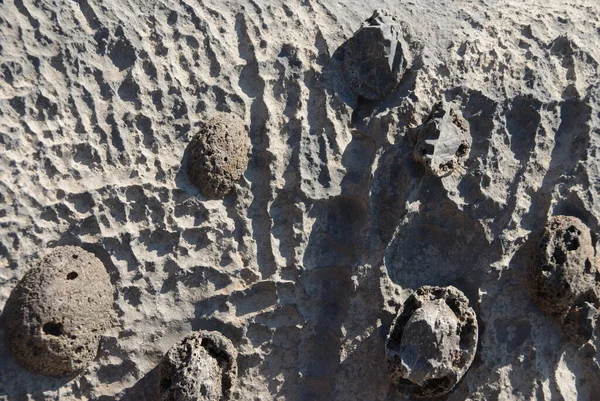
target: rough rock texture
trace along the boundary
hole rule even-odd
[[[418,132],[414,153],[416,159],[438,176],[450,173],[454,170],[462,171],[471,146],[471,139],[467,122],[462,116],[459,108],[445,102],[440,102],[434,106],[434,110],[429,118]]]
[[[353,91],[367,99],[378,99],[386,95],[397,86],[407,67],[407,58],[405,54],[408,50],[403,48],[399,19],[391,12],[379,9],[375,11],[371,17],[364,22],[362,26],[348,41],[346,45],[343,65],[344,77]]]
[[[217,330],[230,338],[238,352],[239,381],[231,396],[241,401],[284,400],[388,401],[397,399],[386,366],[385,339],[398,308],[412,292],[424,285],[458,287],[468,296],[480,322],[479,350],[470,369],[446,400],[593,400],[600,392],[599,330],[581,347],[565,338],[562,327],[532,301],[525,284],[531,241],[553,215],[577,216],[596,234],[600,223],[600,92],[598,81],[600,10],[595,0],[486,0],[270,1],[15,0],[0,3],[0,309],[30,265],[48,245],[79,244],[93,250],[106,265],[116,292],[117,325],[105,333],[99,353],[84,374],[68,382],[30,375],[13,363],[7,347],[0,347],[0,399],[146,400],[146,379],[172,345],[196,330]],[[379,103],[359,99],[343,77],[343,45],[378,7],[397,14],[413,61],[396,88]],[[240,116],[248,126],[251,145],[248,169],[224,200],[206,200],[192,184],[182,164],[185,149],[201,124],[219,112]],[[414,159],[411,135],[428,120],[434,105],[442,100],[455,104],[468,124],[472,145],[461,174],[434,175]]]
[[[568,334],[576,340],[583,342],[589,340],[595,330],[598,311],[600,304],[600,272],[590,230],[580,219],[570,216],[553,216],[549,220],[539,238],[528,272],[529,285],[532,296],[544,311],[557,318]]]
[[[462,292],[454,287],[437,287],[423,286],[407,299],[393,323],[386,341],[386,352],[392,375],[392,380],[405,395],[412,394],[418,397],[436,397],[449,392],[463,376],[473,361],[477,347],[478,335],[477,318],[466,297]]]
[[[247,129],[242,121],[234,116],[219,114],[203,124],[199,132],[191,141],[188,148],[189,156],[187,169],[191,180],[200,190],[207,198],[221,198],[228,194],[247,168],[248,162],[249,141]]]
[[[236,384],[237,374],[237,353],[230,340],[217,332],[200,331],[187,337],[173,347],[165,356],[160,365],[160,392],[162,401],[228,401],[232,386]]]
[[[53,248],[41,261],[38,265],[30,269],[15,288],[6,304],[4,313],[5,325],[6,345],[20,364],[31,372],[57,377],[72,376],[82,372],[97,355],[101,336],[110,324],[113,296],[113,290],[107,273],[101,261],[92,254],[78,247],[71,246]]]

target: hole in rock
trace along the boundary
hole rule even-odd
[[[72,280],[78,277],[78,273],[74,272],[71,272],[67,274],[67,280]]]
[[[44,333],[49,335],[56,336],[60,336],[63,332],[63,327],[62,323],[49,322],[45,324],[44,323],[43,329]]]

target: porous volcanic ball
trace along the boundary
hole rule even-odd
[[[192,182],[199,188],[203,195],[209,198],[221,198],[228,194],[247,168],[249,157],[249,138],[247,129],[242,120],[232,115],[219,114],[205,123],[189,144],[188,174]]]
[[[600,272],[599,272],[590,230],[581,220],[575,217],[558,215],[551,218],[542,231],[531,259],[528,274],[529,289],[532,297],[543,311],[558,319],[567,334],[573,339],[579,341],[586,341],[591,337],[597,320],[600,296],[599,287]]]
[[[376,10],[370,18],[365,21],[360,29],[347,41],[343,65],[344,78],[352,90],[364,98],[373,100],[382,98],[394,89],[400,81],[407,67],[407,49],[403,48],[397,17],[385,10]]]
[[[101,335],[109,327],[113,300],[113,289],[103,263],[92,254],[76,246],[56,247],[36,266],[27,271],[23,278],[14,289],[6,305],[6,343],[17,361],[31,372],[57,377],[69,377],[80,373],[97,355]]]
[[[237,354],[230,340],[218,332],[200,331],[185,338],[171,349],[164,357],[160,365],[160,384],[161,400],[166,401],[225,401],[229,399],[231,389],[237,378]]]
[[[478,338],[478,327],[475,313],[469,305],[468,300],[463,293],[454,287],[437,287],[425,286],[418,289],[413,295],[409,297],[400,310],[392,326],[386,342],[386,352],[393,381],[399,389],[418,397],[430,397],[439,396],[451,391],[468,369],[474,359]],[[408,385],[399,384],[403,378]]]

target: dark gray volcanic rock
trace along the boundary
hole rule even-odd
[[[597,259],[589,227],[576,217],[559,215],[551,217],[540,236],[529,269],[529,285],[532,296],[544,311],[557,318],[567,333],[578,342],[584,342],[590,339],[594,331],[600,305],[600,272],[598,268]]]
[[[343,66],[344,76],[350,87],[359,95],[367,99],[378,99],[386,95],[396,87],[407,67],[407,49],[403,47],[398,19],[394,14],[386,10],[376,10],[370,18],[365,21],[360,29],[347,42]]]
[[[417,134],[417,141],[414,152],[415,159],[419,161],[437,176],[448,174],[457,169],[464,170],[464,163],[467,159],[471,146],[471,140],[468,122],[462,117],[460,109],[455,105],[445,102],[441,102],[435,105],[431,115]]]
[[[451,391],[469,368],[475,356],[478,339],[478,327],[476,315],[464,294],[454,287],[434,287],[426,286],[420,288],[408,298],[399,312],[391,328],[386,343],[386,351],[393,381],[399,390],[418,397],[435,397]]]
[[[165,356],[160,365],[160,393],[163,401],[225,401],[229,400],[231,389],[236,383],[237,377],[237,353],[230,340],[217,332],[201,331],[188,336],[170,350]]]
[[[247,168],[248,160],[249,142],[247,129],[242,121],[237,117],[223,114],[219,114],[203,124],[200,130],[191,141],[189,147],[188,173],[191,180],[207,198],[221,198],[228,194]]]
[[[28,271],[13,291],[7,303],[5,312],[7,345],[18,362],[32,372],[57,377],[69,377],[82,372],[97,355],[101,337],[110,324],[113,296],[113,290],[107,273],[101,261],[92,254],[78,247],[72,246],[54,248],[39,264]]]

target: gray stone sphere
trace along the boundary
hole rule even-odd
[[[364,98],[373,100],[381,98],[391,92],[399,83],[407,67],[407,58],[405,53],[408,49],[403,48],[397,17],[385,10],[376,10],[372,16],[364,22],[361,28],[347,42],[344,59],[342,67],[345,80],[353,91]]]
[[[185,338],[166,353],[160,365],[160,391],[162,401],[224,401],[229,399],[231,390],[237,379],[237,354],[230,340],[218,332],[200,331]]]
[[[454,287],[437,287],[425,286],[420,288],[406,300],[393,323],[386,342],[386,352],[393,382],[400,391],[419,397],[433,397],[442,395],[452,390],[469,368],[475,356],[478,338],[478,326],[476,316],[465,295]]]
[[[202,194],[208,198],[222,198],[230,192],[236,182],[240,179],[247,167],[249,159],[249,140],[248,131],[242,120],[234,116],[218,114],[204,124],[189,144],[189,157],[187,169],[191,182],[198,187]]]
[[[590,230],[581,220],[575,217],[558,215],[550,218],[538,239],[528,270],[528,282],[531,296],[544,312],[558,319],[566,333],[574,340],[584,342],[591,337],[596,324],[600,304],[599,287],[600,275]]]
[[[18,363],[32,372],[55,377],[70,377],[82,372],[97,354],[102,334],[110,325],[113,300],[113,289],[103,263],[92,254],[78,247],[72,246],[56,247],[41,260],[39,264],[29,270],[15,288],[6,304],[5,315],[6,338],[8,346]]]

